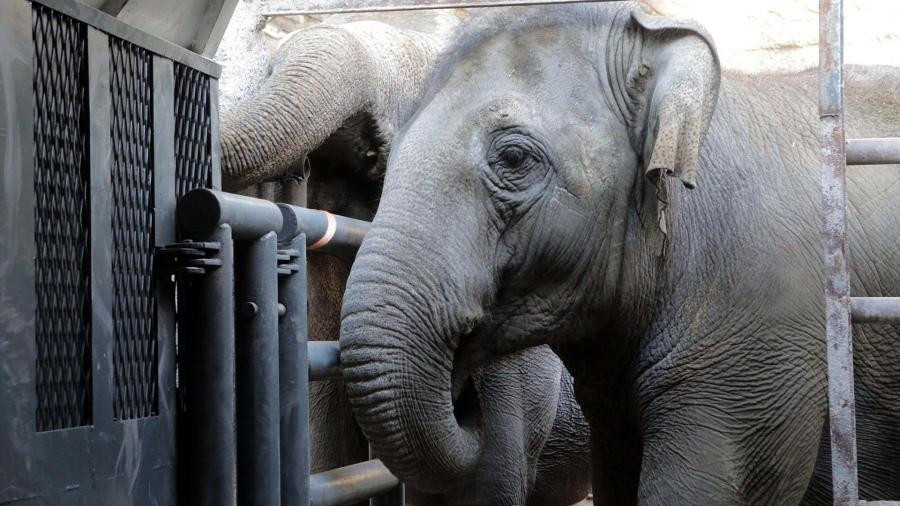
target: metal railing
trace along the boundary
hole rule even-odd
[[[852,323],[885,322],[900,323],[900,297],[851,297],[847,239],[847,210],[846,165],[887,164],[900,164],[900,138],[876,139],[845,139],[844,118],[843,31],[843,0],[820,0],[820,95],[819,106],[823,161],[822,168],[822,186],[827,359],[827,370],[834,505],[859,505],[857,448],[856,439]],[[900,504],[896,502],[881,502],[877,504]]]
[[[194,370],[184,376],[187,401],[195,406],[187,411],[186,438],[197,453],[190,458],[186,499],[192,504],[234,504],[339,506],[370,498],[379,506],[401,506],[404,501],[403,486],[378,459],[309,475],[309,381],[340,377],[340,351],[337,342],[309,342],[307,334],[306,250],[356,252],[370,223],[310,209],[201,188],[186,194],[178,204],[178,222],[187,240],[165,248],[169,269],[187,279],[179,299],[188,310],[183,335],[190,336]]]

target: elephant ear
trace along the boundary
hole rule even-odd
[[[631,16],[638,27],[642,44],[640,61],[629,73],[628,86],[633,105],[636,130],[633,134],[648,182],[644,193],[642,219],[654,217],[655,227],[664,241],[667,232],[665,211],[668,201],[664,176],[677,176],[686,188],[695,189],[700,146],[706,134],[718,96],[720,80],[720,66],[714,43],[705,29],[695,22],[654,16],[636,9]]]

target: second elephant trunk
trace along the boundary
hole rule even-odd
[[[273,61],[271,74],[257,92],[223,113],[221,131],[223,186],[227,191],[237,191],[251,185],[280,176],[294,163],[317,147],[348,118],[357,112],[368,111],[374,117],[382,134],[389,138],[395,128],[399,117],[419,94],[442,41],[412,30],[403,31],[377,22],[360,22],[337,26],[321,25],[300,31],[282,46]]]

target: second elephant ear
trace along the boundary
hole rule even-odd
[[[696,187],[700,147],[705,136],[717,101],[720,82],[720,66],[714,43],[706,30],[693,21],[654,16],[636,9],[632,14],[641,42],[639,62],[629,72],[628,85],[633,105],[636,146],[648,184],[644,199],[644,214],[654,217],[654,224],[664,239],[667,232],[665,214],[668,198],[666,193],[665,176],[678,177],[685,187],[692,189]]]

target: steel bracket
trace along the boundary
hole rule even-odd
[[[222,245],[218,242],[197,242],[189,240],[170,244],[156,250],[155,261],[157,274],[162,277],[169,277],[173,275],[202,275],[221,266],[222,262],[218,255]]]
[[[295,249],[281,249],[277,251],[277,273],[279,277],[289,276],[299,272],[300,267],[297,261],[301,253]]]

